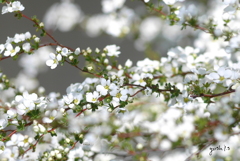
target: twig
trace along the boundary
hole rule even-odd
[[[78,142],[77,140],[76,143],[75,141],[72,147],[71,147],[69,151],[70,151],[75,148],[75,147]]]
[[[82,111],[78,113],[75,117],[77,117],[83,113],[83,112],[87,110],[87,108],[82,110],[80,110]]]
[[[93,75],[99,78],[103,78],[103,76],[97,74],[87,71],[86,71],[82,69],[76,65],[70,64],[72,63],[66,60],[64,61],[71,65],[83,72]]]
[[[185,161],[191,161],[191,159],[194,155],[198,155],[204,150],[208,147],[215,142],[217,141],[214,139],[211,141],[209,142],[211,143],[204,145],[206,146],[203,146],[200,150],[196,152],[191,154]]]
[[[144,2],[144,0],[141,0],[145,5],[153,9],[154,11],[159,13],[164,16],[169,16],[167,14],[160,10],[156,8],[149,6],[149,4]],[[193,26],[189,24],[187,24],[187,25],[197,29],[199,29],[205,32],[210,33],[208,29],[200,26],[198,25]],[[177,22],[176,19],[175,22]]]
[[[202,97],[207,97],[211,98],[221,96],[235,92],[236,91],[232,89],[232,90],[217,94],[207,94],[193,95],[189,96],[193,98]]]

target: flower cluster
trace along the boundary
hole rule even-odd
[[[0,70],[0,158],[8,160],[114,160],[220,160],[239,160],[238,149],[240,141],[239,117],[240,103],[240,79],[239,34],[232,25],[238,21],[240,16],[238,14],[239,2],[235,0],[219,2],[213,7],[220,8],[223,17],[216,19],[207,19],[200,15],[201,10],[196,8],[193,4],[186,6],[184,0],[164,0],[157,4],[148,0],[140,1],[159,16],[138,16],[134,10],[126,7],[125,0],[102,0],[102,10],[104,14],[89,16],[84,22],[83,27],[90,36],[95,36],[103,31],[115,37],[125,36],[129,33],[136,34],[136,47],[142,50],[146,44],[146,52],[154,53],[150,46],[162,39],[159,35],[163,26],[161,17],[172,25],[180,25],[183,29],[189,27],[203,31],[204,34],[193,34],[194,40],[194,47],[173,47],[166,52],[166,56],[159,57],[154,60],[146,58],[135,63],[129,59],[122,66],[116,59],[121,53],[119,45],[108,45],[102,49],[82,49],[78,46],[75,50],[59,43],[50,33],[45,30],[45,25],[39,21],[36,17],[30,18],[22,13],[24,8],[19,1],[0,1],[8,6],[3,6],[2,13],[15,12],[18,18],[24,17],[33,22],[35,27],[42,32],[41,36],[48,36],[54,43],[40,43],[40,38],[33,36],[28,32],[9,37],[5,43],[0,45],[0,62],[10,57],[17,58],[20,54],[27,53],[21,59],[20,65],[24,67],[24,74],[28,75],[27,79],[36,77],[43,65],[49,66],[52,70],[67,63],[89,76],[83,81],[70,84],[63,95],[53,92],[45,94],[45,88],[29,84],[25,87],[18,84],[19,78],[15,82],[11,80]],[[46,28],[50,29],[55,28],[65,32],[70,30],[77,22],[73,19],[81,17],[74,3],[69,1],[63,1],[59,5],[52,7],[58,10],[56,16],[45,20],[47,23]],[[212,148],[218,145],[227,146],[224,150],[213,151]],[[66,16],[61,11],[65,7],[73,12]],[[70,21],[68,25],[54,20],[59,18],[64,22]],[[84,59],[86,64],[79,63],[80,58]],[[166,29],[166,33],[171,34],[171,29]],[[28,58],[30,54],[36,57]],[[212,16],[217,13],[209,12]],[[55,51],[50,47],[56,46]],[[38,53],[49,53],[44,55]]]
[[[3,6],[2,10],[2,14],[8,13],[8,12],[23,11],[25,8],[21,3],[20,1],[16,1],[8,3],[7,2],[7,6]]]

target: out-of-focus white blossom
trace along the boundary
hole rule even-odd
[[[53,30],[57,29],[63,32],[67,32],[71,30],[76,25],[83,20],[83,13],[78,5],[70,1],[61,1],[63,2],[53,4],[48,10],[45,15],[43,21],[45,25],[45,28],[49,30]]]
[[[118,1],[114,0],[102,0],[101,2],[102,6],[102,10],[105,14],[106,13],[112,12],[120,8],[124,5],[125,1],[126,0],[116,0]]]
[[[163,0],[165,4],[170,5],[172,5],[179,1],[180,2],[186,1],[184,0]]]
[[[118,55],[122,52],[118,51],[120,48],[119,46],[113,45],[109,45],[105,47],[107,51],[107,55],[110,56],[114,56],[118,57]]]

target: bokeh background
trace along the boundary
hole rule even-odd
[[[91,47],[94,51],[96,47],[100,49],[104,48],[107,45],[115,44],[121,47],[121,54],[118,60],[123,66],[127,59],[131,59],[134,63],[147,57],[155,59],[165,55],[168,49],[177,45],[183,46],[192,45],[191,39],[184,33],[185,39],[176,33],[181,32],[179,27],[172,27],[167,24],[163,27],[158,16],[148,11],[141,1],[131,1],[127,0],[124,5],[134,10],[139,15],[138,19],[144,19],[144,13],[152,14],[151,19],[145,22],[145,26],[141,25],[144,30],[152,30],[151,27],[155,28],[158,31],[161,38],[156,39],[153,49],[156,51],[151,50],[146,53],[147,49],[137,49],[136,40],[135,42],[136,36],[113,37],[106,34],[101,34],[100,36],[90,37],[81,27],[81,25],[75,26],[70,32],[62,32],[58,30],[52,30],[51,33],[61,44],[73,48],[81,47],[79,48],[84,49]],[[38,74],[36,79],[40,82],[38,83],[45,88],[47,93],[54,91],[64,94],[67,87],[72,83],[80,82],[84,80],[84,76],[75,68],[67,64],[60,66],[53,70],[50,69],[45,72]],[[0,43],[5,43],[8,36],[13,37],[15,33],[24,33],[29,31],[33,34],[37,34],[32,22],[24,18],[18,20],[14,17],[14,13],[0,14]],[[30,17],[36,15],[42,21],[50,7],[57,3],[62,2],[59,0],[20,0],[25,7],[24,14]],[[79,1],[73,1],[81,8],[81,13],[84,17],[88,17],[94,14],[102,13],[101,1]],[[10,58],[0,61],[0,69],[10,78],[15,78],[22,69],[17,62]],[[84,67],[84,60],[80,60],[80,66]],[[183,32],[190,32],[187,29]],[[147,31],[145,37],[147,38],[148,34]],[[148,25],[148,21],[153,24]],[[157,53],[157,57],[152,56]],[[162,27],[158,29],[157,26]],[[46,42],[50,41],[48,38]],[[194,32],[195,35],[198,32]],[[137,46],[141,46],[141,44]]]

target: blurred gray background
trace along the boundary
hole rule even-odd
[[[155,59],[159,60],[161,56],[165,56],[168,50],[173,47],[178,46],[184,47],[193,45],[193,38],[197,36],[200,31],[194,31],[194,29],[190,27],[181,31],[181,26],[171,26],[165,21],[161,20],[159,13],[149,11],[141,1],[134,1],[126,0],[125,5],[126,6],[133,9],[137,14],[139,19],[143,19],[142,22],[148,17],[157,19],[160,23],[160,27],[154,22],[150,25],[160,30],[155,39],[152,40],[150,50],[148,48],[148,44],[143,44],[146,51],[139,51],[135,49],[134,42],[134,37],[139,36],[133,34],[130,36],[128,35],[123,38],[115,38],[106,34],[96,37],[89,37],[83,29],[79,26],[68,32],[60,32],[58,29],[51,33],[58,42],[73,49],[79,47],[83,50],[90,46],[93,51],[96,48],[103,49],[105,46],[115,44],[121,47],[121,53],[117,60],[123,66],[127,59],[131,59],[135,65],[138,60],[142,60],[146,57],[150,57],[150,59]],[[42,86],[46,89],[46,93],[52,92],[52,91],[64,94],[67,87],[72,83],[82,82],[85,78],[79,70],[65,62],[64,66],[59,66],[53,70],[49,69],[46,73],[40,73],[37,78]],[[19,20],[14,17],[14,13],[0,14],[0,44],[5,43],[8,36],[10,37],[14,37],[15,33],[25,33],[29,30],[32,35],[39,35],[40,32],[36,32],[32,22],[24,18]],[[29,17],[36,15],[39,20],[42,21],[47,10],[54,4],[62,0],[21,0],[21,2],[25,7],[23,13]],[[78,4],[85,16],[89,16],[102,13],[101,0],[75,0],[74,2]],[[0,61],[0,69],[10,78],[15,78],[21,69],[17,62],[10,58]],[[149,38],[149,29],[151,33],[151,26],[146,27],[142,29],[146,32],[146,38]],[[80,59],[79,67],[84,67],[85,63],[83,59]],[[195,6],[203,8],[207,5],[202,1],[200,2],[204,4]],[[43,43],[52,42],[49,38]],[[192,1],[192,3],[199,2],[199,1]],[[168,12],[165,7],[164,12]]]
[[[93,38],[88,37],[84,31],[79,28],[77,28],[69,32],[60,32],[57,30],[51,34],[62,44],[69,47],[73,48],[80,47],[81,49],[85,49],[90,46],[93,50],[97,47],[100,49],[107,45],[114,44],[121,46],[121,54],[119,57],[119,61],[122,65],[129,58],[135,62],[138,60],[142,60],[145,57],[143,52],[136,51],[134,47],[133,41],[127,38],[118,39],[105,35]],[[66,88],[72,83],[80,82],[84,80],[84,78],[77,69],[67,64],[63,66],[58,66],[55,70],[50,70],[46,73],[41,73],[38,77],[41,86],[45,88],[47,93],[52,91],[59,92],[64,95]],[[5,43],[7,36],[13,37],[15,33],[24,33],[30,31],[32,35],[36,32],[32,22],[24,18],[19,20],[14,17],[14,13],[8,13],[0,16],[0,44]],[[24,14],[30,17],[36,15],[41,20],[43,19],[44,15],[47,10],[52,4],[61,1],[59,0],[21,0],[21,2],[25,7]],[[89,15],[99,13],[101,13],[101,1],[99,0],[92,1],[86,0],[75,0],[75,3],[78,3],[85,15]],[[0,61],[0,69],[10,78],[14,78],[21,69],[17,62],[10,58]],[[127,1],[125,5],[132,7],[145,6],[139,1]]]

